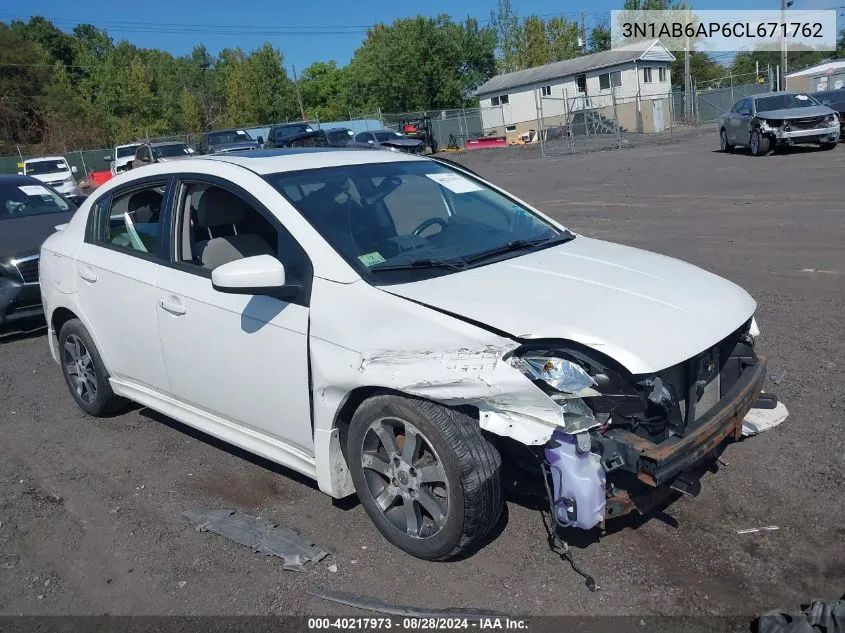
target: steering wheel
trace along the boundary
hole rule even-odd
[[[441,225],[441,230],[445,229],[447,225],[446,221],[442,218],[438,217],[433,217],[426,220],[421,223],[413,230],[411,234],[416,236],[420,236],[423,231],[432,226],[436,224]]]

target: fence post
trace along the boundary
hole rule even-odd
[[[87,175],[88,173],[86,165],[84,159],[83,151],[79,149],[80,158],[82,163],[83,169],[83,173]]]
[[[617,149],[621,149],[621,133],[618,118],[617,103],[615,93],[615,86],[611,85],[611,96],[613,109],[615,134],[617,142]]]

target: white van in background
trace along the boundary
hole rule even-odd
[[[23,170],[19,174],[33,177],[54,188],[57,192],[66,197],[83,195],[79,188],[73,175],[78,171],[76,166],[69,166],[65,158],[61,156],[53,156],[28,159],[23,162]]]

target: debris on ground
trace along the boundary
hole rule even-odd
[[[377,598],[351,592],[337,591],[321,588],[307,589],[307,595],[328,601],[364,610],[396,616],[427,618],[443,618],[456,617],[472,621],[481,620],[487,618],[496,618],[513,617],[508,614],[493,611],[457,608],[448,608],[438,609],[420,608],[402,605],[394,605]]]
[[[751,528],[736,530],[736,534],[744,534],[757,533],[763,531],[772,531],[779,530],[779,526],[765,526],[757,528]]]
[[[305,571],[305,564],[322,560],[330,553],[328,549],[318,546],[292,529],[229,509],[194,508],[185,512],[184,516],[196,526],[197,531],[208,531],[224,537],[263,553],[281,558],[284,562],[284,569],[294,571]]]
[[[761,616],[757,621],[756,633],[845,633],[845,596],[839,600],[817,600],[804,607],[802,611],[798,613],[777,610],[771,611]]]
[[[338,569],[337,565],[333,564],[328,567],[328,571],[331,573],[335,573],[339,570]]]
[[[756,408],[750,409],[743,421],[742,430],[742,436],[752,436],[771,429],[777,426],[786,420],[788,416],[788,411],[784,404],[779,401],[775,407],[770,409],[762,409]]]
[[[8,570],[13,569],[17,566],[19,560],[15,557],[10,555],[8,556],[0,556],[0,569],[4,569]]]

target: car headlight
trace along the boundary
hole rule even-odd
[[[75,181],[73,177],[71,176],[62,181],[65,183],[63,184],[75,184]]]
[[[552,391],[548,394],[559,406],[564,419],[563,431],[572,434],[587,431],[603,424],[596,417],[593,411],[583,399],[587,398],[601,396],[597,383],[584,367],[572,360],[557,356],[542,354],[527,354],[523,356],[511,356],[507,360],[513,367],[521,371],[525,376],[533,381],[545,384]]]

